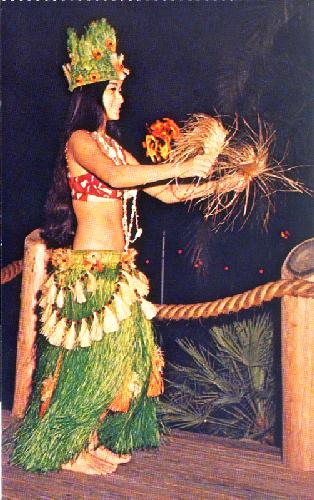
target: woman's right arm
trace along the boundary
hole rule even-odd
[[[138,165],[130,164],[119,166],[115,166],[111,160],[102,152],[93,138],[86,131],[78,130],[73,133],[70,138],[67,145],[67,150],[74,160],[85,169],[94,174],[100,179],[114,188],[129,188],[136,187],[169,179],[176,177],[184,178],[191,177],[198,177],[205,178],[208,174],[208,166],[203,165],[198,161],[190,160],[176,167],[169,163],[162,164],[157,166],[147,165]]]

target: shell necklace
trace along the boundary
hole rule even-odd
[[[131,190],[124,190],[123,193],[122,206],[123,210],[122,223],[125,244],[124,251],[128,250],[130,243],[134,243],[142,234],[142,230],[139,226],[139,219],[137,211],[137,189]],[[127,164],[124,152],[121,146],[116,141],[106,134],[104,136],[98,132],[93,132],[92,135],[100,146],[105,154],[107,156],[113,161],[116,166],[126,165]],[[128,200],[131,200],[131,206],[130,217],[128,213]]]

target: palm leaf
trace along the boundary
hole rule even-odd
[[[284,0],[281,2],[264,2],[256,1],[241,5],[241,19],[238,20],[237,31],[237,36],[241,33],[240,38],[236,43],[233,39],[228,47],[226,43],[226,48],[221,57],[220,67],[218,71],[217,85],[218,97],[218,109],[223,113],[234,113],[237,108],[237,101],[242,97],[245,92],[246,86],[258,61],[262,62],[264,66],[274,45],[277,36],[281,29],[287,26],[293,17],[298,16],[308,16],[305,2],[301,2],[293,0]],[[235,52],[234,48],[235,46],[239,48]]]
[[[179,347],[190,357],[190,366],[172,365],[172,376],[174,380],[168,380],[169,393],[161,403],[161,413],[164,421],[175,427],[197,429],[213,434],[234,437],[249,437],[261,440],[270,436],[274,425],[275,406],[274,397],[273,356],[272,352],[273,332],[272,324],[268,315],[262,314],[248,320],[212,328],[210,332],[217,349],[215,355],[203,346],[198,346],[188,339],[178,340]]]

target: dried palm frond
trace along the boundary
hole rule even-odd
[[[219,117],[214,117],[203,114],[195,114],[187,121],[182,129],[173,149],[170,153],[169,161],[177,165],[181,164],[185,161],[200,155],[205,155],[208,162],[209,177],[214,163],[225,147],[228,142],[229,132],[224,127]]]
[[[218,160],[216,170],[218,174],[217,190],[200,199],[199,202],[205,202],[204,211],[205,218],[212,216],[217,220],[216,227],[233,225],[238,218],[243,216],[243,226],[252,212],[258,199],[263,199],[266,203],[266,208],[263,224],[267,225],[271,213],[274,208],[273,195],[278,192],[294,192],[311,194],[311,190],[299,181],[293,179],[286,174],[296,167],[284,168],[282,164],[283,160],[279,162],[272,158],[272,149],[274,142],[274,133],[269,126],[259,119],[258,132],[254,131],[246,121],[244,121],[245,135],[240,139],[234,134],[232,140],[227,144]],[[239,187],[236,186],[236,179],[239,179]],[[221,216],[218,222],[217,215]]]
[[[291,168],[283,168],[282,161],[278,162],[272,158],[272,149],[274,142],[274,133],[269,126],[259,118],[257,132],[252,129],[248,122],[243,119],[244,131],[240,137],[237,118],[233,129],[228,130],[224,127],[220,118],[199,114],[191,117],[184,127],[170,155],[170,161],[177,165],[201,155],[203,163],[208,164],[208,179],[217,181],[214,192],[211,184],[204,188],[204,195],[198,197],[197,203],[201,203],[205,218],[214,217],[216,227],[233,225],[238,218],[243,217],[243,225],[248,219],[254,208],[257,199],[263,199],[266,203],[266,208],[263,225],[267,225],[273,206],[273,195],[279,191],[306,193],[310,194],[310,190],[300,182],[292,179],[287,175]]]

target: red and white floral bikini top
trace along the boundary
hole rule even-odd
[[[123,191],[118,189],[113,189],[108,185],[97,178],[94,174],[87,172],[88,173],[72,177],[68,172],[68,180],[72,198],[73,200],[87,201],[102,202],[108,199],[121,199],[123,195]],[[92,132],[90,135],[97,141],[104,152],[117,166],[122,165],[126,165],[126,158],[123,150],[119,144],[113,139],[107,135],[104,137],[96,132]]]

